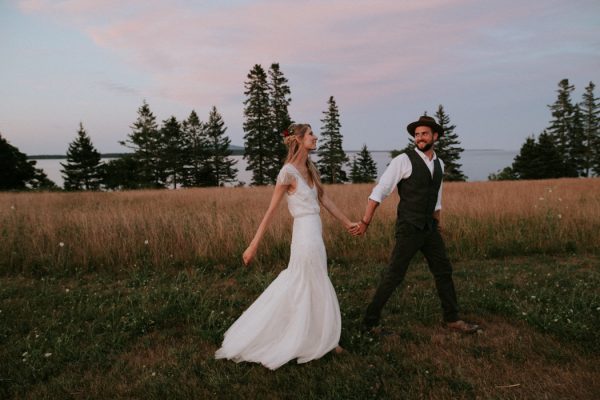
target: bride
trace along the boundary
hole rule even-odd
[[[257,362],[273,370],[293,359],[300,363],[318,359],[330,351],[340,352],[341,315],[337,298],[327,272],[327,258],[322,236],[319,203],[341,222],[348,231],[357,225],[349,220],[324,193],[316,167],[309,157],[309,152],[316,148],[317,138],[308,124],[293,124],[284,133],[285,143],[288,147],[287,159],[279,174],[268,210],[263,218],[253,239],[243,254],[243,262],[247,266],[255,256],[260,242],[282,198],[286,195],[290,213],[294,219],[289,264],[255,301],[233,324],[225,333],[222,347],[216,352],[215,357],[241,361]]]

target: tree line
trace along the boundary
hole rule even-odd
[[[511,165],[489,176],[489,180],[536,179],[545,179],[567,177],[583,177],[600,176],[600,104],[594,94],[595,85],[590,81],[579,103],[573,103],[571,95],[575,88],[566,78],[558,83],[556,102],[548,106],[551,113],[551,119],[548,127],[541,132],[536,139],[534,135],[527,137],[519,152]]]
[[[231,158],[230,140],[226,133],[227,128],[217,108],[213,105],[206,122],[201,121],[194,109],[186,120],[178,121],[174,116],[162,121],[161,126],[145,100],[137,111],[137,116],[126,139],[118,143],[130,149],[130,153],[105,163],[101,161],[101,156],[81,122],[76,136],[67,149],[65,163],[61,163],[65,190],[114,190],[220,186],[237,181],[236,161]],[[288,110],[291,100],[291,91],[286,78],[277,63],[273,63],[267,73],[261,65],[255,65],[250,71],[245,82],[244,119],[244,157],[248,162],[247,170],[252,172],[252,185],[265,185],[274,183],[287,154],[281,133],[293,123]],[[350,168],[350,181],[355,182],[373,182],[378,174],[375,164],[365,144],[351,164],[343,148],[339,112],[335,99],[331,96],[323,113],[317,164],[324,183],[343,183],[349,180],[344,168]],[[35,168],[35,163],[0,136],[0,154],[3,165],[0,186],[1,190],[59,189],[41,170]]]

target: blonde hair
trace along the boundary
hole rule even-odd
[[[297,159],[302,149],[301,140],[307,132],[313,128],[308,124],[291,124],[288,128],[289,135],[284,138],[284,142],[288,148],[288,152],[285,163],[291,163]],[[318,197],[321,198],[323,194],[323,188],[318,170],[316,166],[309,156],[306,158],[306,164],[310,179],[317,189]]]

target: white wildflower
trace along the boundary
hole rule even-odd
[[[144,243],[146,245],[148,245],[149,241],[147,240],[145,240]]]
[[[544,197],[539,197],[539,200],[542,201],[544,200]]]
[[[561,216],[563,215],[559,214],[556,216],[560,219],[563,217]]]
[[[10,210],[15,210],[15,206],[13,205],[12,204],[10,208],[12,209]]]
[[[156,376],[156,372],[152,372],[152,375],[153,377]]]
[[[26,357],[28,354],[28,352],[24,352],[22,355],[22,357]]]
[[[60,242],[59,245],[59,247],[64,247],[64,243],[62,242]]]
[[[48,358],[48,357],[52,356],[52,353],[48,352],[44,354],[44,357]]]
[[[67,287],[65,290],[66,293],[69,293],[70,291],[69,287],[68,289]]]

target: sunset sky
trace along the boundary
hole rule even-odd
[[[295,1],[89,0],[0,0],[0,133],[27,154],[64,154],[81,121],[101,153],[126,151],[117,141],[125,139],[144,99],[160,121],[173,115],[182,120],[194,109],[205,120],[212,105],[221,111],[233,144],[243,146],[243,91],[248,72],[257,63],[268,69],[272,62],[279,62],[292,90],[291,116],[295,121],[311,123],[318,133],[328,97],[334,95],[340,109],[344,146],[348,151],[366,144],[372,151],[400,148],[407,144],[406,126],[425,111],[432,115],[442,103],[454,124],[464,148],[517,150],[528,135],[537,134],[548,125],[551,116],[547,105],[555,101],[558,81],[567,77],[576,87],[572,100],[579,102],[584,89],[591,80],[600,86],[600,1],[596,0],[518,0]]]

